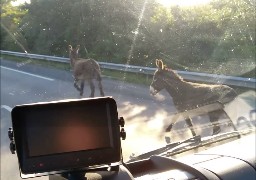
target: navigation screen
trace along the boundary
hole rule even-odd
[[[119,162],[121,158],[120,128],[116,102],[112,97],[99,97],[97,98],[70,99],[48,102],[40,102],[36,103],[19,105],[14,107],[12,111],[12,118],[13,132],[20,170],[22,177],[33,177],[36,173],[39,177],[41,173],[54,173],[66,171],[82,170],[91,166],[115,163]]]
[[[31,113],[27,113],[25,118],[27,139],[28,153],[30,157],[70,152],[86,150],[90,150],[111,147],[113,146],[111,130],[111,126],[109,110],[108,104],[97,104],[97,107],[93,106],[87,106],[79,107],[75,106],[71,108],[70,106],[58,108],[51,108],[47,107],[47,109],[42,108],[36,109]]]

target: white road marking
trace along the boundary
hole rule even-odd
[[[1,67],[1,68],[9,70],[20,73],[32,76],[47,80],[52,81],[53,81],[55,80],[47,77],[46,77],[34,74],[25,72],[23,71],[21,71],[14,69],[2,66]]]
[[[5,109],[10,112],[12,111],[12,108],[6,105],[1,105],[1,108]]]

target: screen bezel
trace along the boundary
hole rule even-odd
[[[50,172],[54,171],[54,172],[70,170],[74,170],[83,169],[92,166],[104,164],[109,164],[121,161],[121,150],[120,133],[120,129],[118,121],[118,116],[117,107],[116,103],[114,99],[110,97],[105,97],[103,98],[96,98],[73,100],[57,101],[42,103],[38,103],[22,105],[16,106],[12,111],[12,121],[16,151],[18,158],[21,174],[30,174]],[[111,127],[112,141],[112,147],[107,148],[103,148],[91,150],[86,150],[53,154],[38,156],[29,157],[28,146],[26,134],[26,119],[22,118],[28,113],[33,113],[33,110],[38,109],[36,110],[51,108],[61,111],[61,107],[66,106],[71,107],[78,107],[92,105],[96,107],[97,103],[104,104],[108,105],[109,109]]]

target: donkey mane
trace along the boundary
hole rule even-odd
[[[180,75],[177,74],[179,73],[177,73],[173,70],[171,68],[167,68],[165,65],[164,70],[168,72],[173,76],[179,80],[181,81],[185,81],[184,80]]]
[[[167,75],[167,76],[171,77],[167,80],[173,79],[178,80],[180,83],[185,84],[192,86],[191,88],[211,88],[219,86],[225,86],[223,85],[209,84],[203,83],[199,83],[187,81],[183,79],[180,75],[173,70],[169,68],[165,68]]]

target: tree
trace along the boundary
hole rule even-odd
[[[212,61],[228,61],[235,58],[239,59],[247,59],[254,60],[255,56],[255,2],[248,0],[213,0],[210,4],[192,7],[187,7],[173,6],[169,8],[164,7],[158,4],[153,0],[75,0],[71,1],[67,0],[34,0],[24,6],[14,7],[10,6],[10,1],[6,0],[1,13],[2,21],[1,43],[4,49],[15,50],[21,51],[22,48],[34,53],[61,56],[68,56],[68,45],[81,45],[81,57],[90,57],[102,61],[147,66],[154,66],[155,58],[162,58],[174,68],[183,69],[194,67],[198,68]]]
[[[216,21],[218,22],[218,25],[223,32],[219,42],[218,47],[215,51],[214,57],[218,58],[222,57],[222,59],[232,58],[237,57],[235,58],[251,59],[255,59],[255,29],[256,25],[255,18],[255,1],[232,0],[228,0],[218,1],[216,0],[212,2],[213,12],[215,12]]]
[[[21,26],[20,23],[22,19],[27,12],[28,11],[24,8],[16,7],[11,5],[11,0],[3,0],[2,2],[1,17],[1,49],[11,50],[16,51],[26,51],[27,47],[26,41],[25,40],[22,35],[23,27],[25,26]]]

